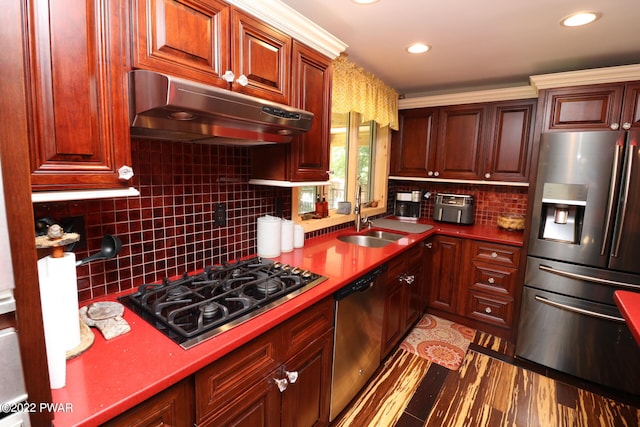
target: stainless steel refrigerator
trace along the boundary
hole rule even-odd
[[[622,131],[544,133],[541,138],[540,151],[527,263],[516,351],[518,357],[606,386],[634,394],[640,394],[640,348],[633,338],[613,299],[614,291],[620,289],[640,292],[640,130]]]

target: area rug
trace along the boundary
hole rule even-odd
[[[428,314],[423,317],[400,345],[400,348],[452,370],[456,370],[460,367],[469,345],[476,332],[474,329]]]

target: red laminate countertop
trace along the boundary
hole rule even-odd
[[[505,231],[493,226],[474,225],[468,226],[437,223],[430,220],[419,220],[420,223],[434,225],[433,229],[421,234],[411,234],[383,248],[367,248],[336,240],[337,235],[353,232],[353,228],[306,240],[304,247],[281,255],[278,260],[329,277],[326,281],[280,305],[246,322],[189,349],[185,350],[128,309],[125,309],[124,318],[131,326],[131,331],[107,342],[94,328],[95,342],[87,351],[67,362],[66,386],[52,391],[54,404],[67,410],[55,413],[54,423],[55,427],[82,426],[95,426],[108,420],[131,408],[192,374],[331,294],[368,270],[387,261],[433,234],[442,234],[519,246],[522,246],[522,233]],[[114,301],[120,294],[99,298]]]
[[[640,294],[629,291],[623,291],[619,290],[614,292],[614,300],[619,308],[634,338],[640,346]]]

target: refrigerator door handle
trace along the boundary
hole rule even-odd
[[[597,318],[607,320],[621,323],[625,323],[624,318],[613,316],[592,311],[553,301],[549,299],[536,295],[535,296],[535,300],[544,304],[545,304],[572,312],[581,314]]]
[[[627,202],[631,178],[631,174],[633,166],[634,151],[635,145],[634,143],[628,143],[625,156],[627,161],[625,168],[624,186],[621,195],[621,208],[618,214],[616,228],[616,232],[614,236],[612,256],[617,258],[619,250],[620,244],[622,239],[622,235],[627,208]]]
[[[621,134],[616,143],[616,147],[614,155],[612,172],[611,173],[609,193],[606,207],[605,220],[605,226],[603,238],[600,255],[604,257],[611,230],[615,199],[617,191],[619,169],[621,160],[620,161],[621,153],[624,148],[624,141],[623,134]]]
[[[638,291],[640,290],[640,285],[636,284],[629,283],[610,280],[580,274],[557,269],[541,264],[538,268],[543,271],[573,279],[581,280],[604,285],[619,287],[625,288],[633,290]]]

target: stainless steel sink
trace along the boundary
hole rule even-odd
[[[367,232],[363,233],[361,233],[361,235],[374,237],[380,239],[387,240],[396,241],[405,236],[403,234],[393,233],[387,231],[379,230],[368,230]]]
[[[384,247],[405,236],[404,235],[380,230],[369,230],[363,233],[342,235],[338,236],[338,240],[348,243],[354,244],[365,247],[376,248]]]

